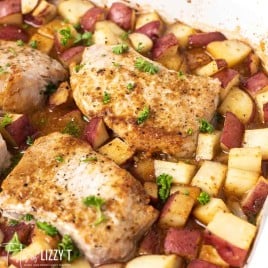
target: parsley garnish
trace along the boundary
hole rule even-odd
[[[82,34],[79,33],[75,41],[74,42],[74,43],[78,43],[82,41],[83,41],[84,45],[89,46],[93,44],[92,37],[92,33],[90,32],[85,32]]]
[[[135,88],[135,83],[133,82],[131,82],[127,84],[127,88],[130,92],[131,91]]]
[[[120,36],[120,38],[124,41],[126,41],[128,38],[130,32],[123,32]]]
[[[55,157],[55,160],[59,163],[63,163],[64,161],[64,159],[62,155],[59,155]]]
[[[144,47],[142,42],[140,42],[139,41],[138,46],[136,50],[139,52],[141,52],[142,51]]]
[[[121,67],[121,65],[120,64],[116,62],[112,62],[112,64],[116,67]]]
[[[149,73],[150,74],[156,74],[159,70],[159,68],[152,63],[140,57],[141,58],[137,58],[134,64],[135,68],[139,69],[140,71]]]
[[[200,204],[203,205],[207,204],[210,200],[210,198],[209,194],[205,192],[201,192],[197,199]]]
[[[0,123],[0,127],[3,128],[12,123],[12,118],[9,114],[5,114],[4,117],[1,118],[0,121],[1,119]]]
[[[183,194],[189,196],[190,193],[189,190],[185,190]]]
[[[61,242],[59,242],[58,247],[59,250],[62,250],[63,254],[62,255],[63,260],[65,260],[68,262],[72,262],[76,259],[81,255],[79,249],[76,247],[71,238],[69,235],[64,235],[62,238]]]
[[[104,104],[108,104],[111,100],[111,95],[107,92],[105,90],[103,98],[103,102]]]
[[[71,135],[75,137],[79,137],[81,133],[81,129],[80,128],[77,124],[74,119],[73,119],[69,121],[66,125],[62,132],[63,134],[67,134]]]
[[[68,28],[62,29],[59,31],[60,36],[61,34],[60,43],[64,46],[66,46],[68,42],[72,37],[71,31],[69,27]]]
[[[80,71],[84,66],[86,64],[79,64],[74,67],[76,73]]]
[[[143,123],[148,119],[150,115],[150,111],[149,107],[144,107],[142,111],[139,112],[137,120],[137,124],[139,124],[139,125]]]
[[[36,222],[36,226],[40,229],[44,231],[47,235],[52,236],[54,236],[58,234],[58,229],[57,231],[56,227],[53,226],[46,222],[38,222],[40,221]]]
[[[38,45],[37,41],[36,40],[32,40],[29,44],[33,49],[37,49]]]
[[[8,48],[9,53],[10,52],[15,56],[17,56],[17,53],[14,48],[10,47],[11,48]]]
[[[20,252],[24,247],[25,249],[25,245],[22,244],[19,239],[17,232],[15,232],[12,238],[7,244],[5,247],[5,250],[9,253],[16,253]]]
[[[190,128],[187,130],[187,135],[191,136],[192,134],[193,136],[193,130],[194,129]]]
[[[23,29],[27,29],[31,26],[25,23],[23,23],[22,26]]]
[[[199,128],[200,132],[205,133],[211,133],[215,130],[214,129],[213,125],[212,125],[204,119],[202,119],[198,122],[200,122],[200,124]]]
[[[10,219],[12,220],[9,220],[8,225],[11,226],[15,226],[20,223],[19,222],[19,221],[14,219]]]
[[[90,162],[94,162],[97,161],[97,157],[95,156],[91,156],[93,157],[87,157],[80,160],[82,162],[86,163]]]
[[[112,51],[113,53],[118,55],[121,54],[128,52],[129,48],[130,47],[126,44],[120,44],[118,45],[113,47]]]
[[[180,79],[184,79],[185,78],[185,74],[181,71],[178,72],[178,76]]]
[[[18,46],[24,46],[24,42],[21,40],[17,40],[16,43]]]
[[[23,216],[22,219],[22,220],[29,221],[34,220],[34,216],[31,214],[27,214]]]
[[[83,203],[83,204],[87,206],[88,207],[95,207],[98,214],[98,218],[97,219],[94,223],[94,225],[97,225],[101,223],[106,220],[105,216],[104,216],[102,211],[102,207],[105,203],[105,199],[104,201],[102,198],[94,196],[89,196],[82,199]]]
[[[26,144],[30,146],[33,145],[34,140],[33,139],[31,136],[27,136],[26,143]]]
[[[161,201],[165,202],[167,198],[168,198],[170,194],[170,190],[171,186],[172,178],[170,175],[166,174],[162,173],[164,174],[159,175],[156,180],[157,180],[158,191],[158,195],[161,200]]]
[[[57,86],[55,84],[51,83],[50,82],[47,86],[46,84],[46,88],[44,92],[45,95],[51,95],[52,94],[57,90]]]

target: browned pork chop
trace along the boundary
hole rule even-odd
[[[142,56],[132,49],[121,55],[114,54],[111,47],[103,45],[93,45],[85,50],[82,61],[79,68],[71,68],[71,84],[73,91],[73,96],[77,105],[84,114],[90,117],[103,116],[105,123],[119,136],[135,149],[153,153],[159,151],[182,157],[192,156],[195,148],[200,119],[211,120],[217,105],[220,86],[218,81],[210,78],[187,75],[179,76],[177,72],[168,70],[162,66],[158,65],[160,71],[154,75],[143,72],[134,67],[135,61]],[[137,121],[142,110],[148,108],[150,116],[144,123],[138,124]],[[194,133],[189,136],[189,131]],[[128,87],[133,84],[133,88]]]
[[[26,45],[20,46],[15,42],[7,41],[0,41],[0,70],[1,68],[0,77],[0,108],[6,111],[21,113],[32,110],[39,107],[43,104],[46,98],[44,92],[46,90],[46,86],[50,84],[56,84],[66,78],[67,73],[60,63],[41,52]]]
[[[86,142],[76,139],[68,135],[58,133],[54,133],[47,136],[40,138],[27,150],[19,163],[11,173],[4,181],[2,186],[3,190],[0,195],[0,207],[6,215],[19,215],[27,213],[33,214],[36,219],[51,223],[63,234],[69,234],[88,259],[95,264],[99,264],[115,260],[122,260],[130,257],[134,250],[136,242],[153,223],[157,217],[157,211],[152,207],[148,205],[149,200],[143,189],[142,185],[125,170],[117,166],[114,162],[95,152],[91,148]],[[102,198],[105,202],[103,213],[106,221],[95,225],[98,214],[94,207],[88,207],[83,204],[82,199],[88,196],[94,196]]]

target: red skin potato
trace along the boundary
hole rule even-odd
[[[40,27],[42,25],[42,21],[39,19],[35,17],[34,17],[30,14],[26,14],[22,17],[24,18],[24,22],[34,27]]]
[[[201,243],[202,236],[201,232],[198,230],[184,229],[170,228],[167,232],[164,242],[164,249],[166,254],[175,254],[184,257],[191,260],[196,258],[198,253],[199,247],[200,241]]]
[[[109,10],[107,17],[107,19],[112,21],[118,25],[118,26],[127,31],[132,29],[133,23],[133,9],[124,4],[119,2],[114,2],[116,3],[113,3]]]
[[[152,52],[152,57],[153,59],[157,59],[161,57],[164,53],[165,55],[165,51],[172,47],[178,47],[179,44],[178,43],[177,39],[173,33],[169,33],[157,39],[154,45]]]
[[[227,86],[230,82],[231,81],[238,75],[239,75],[239,72],[235,70],[231,69],[226,69],[222,70],[213,75],[213,78],[218,78],[220,80],[221,84],[222,87],[224,88],[228,87]]]
[[[218,69],[222,69],[227,67],[227,62],[223,59],[217,59],[214,61],[216,61]]]
[[[248,252],[249,251],[245,250],[233,245],[219,237],[206,230],[204,233],[204,244],[212,245],[217,251],[223,260],[232,266],[239,267],[243,267],[247,258]]]
[[[194,34],[189,36],[189,46],[194,47],[203,47],[214,41],[221,41],[226,40],[226,38],[222,33],[218,32],[210,32],[208,33],[200,33]]]
[[[268,103],[267,103],[263,105],[264,118],[264,122],[267,123],[268,121]]]
[[[228,149],[241,147],[242,142],[244,133],[245,131],[245,127],[243,123],[231,112],[227,112],[225,118],[223,130],[221,136],[221,144]]]
[[[185,52],[186,60],[188,66],[191,71],[196,69],[197,68],[207,64],[211,62],[212,60],[210,56],[202,50],[198,48],[196,48]]]
[[[263,88],[268,85],[268,77],[262,72],[260,72],[250,77],[244,82],[244,86],[249,93],[254,96],[257,92]]]
[[[247,72],[251,75],[252,75],[256,74],[259,70],[260,64],[260,60],[258,56],[254,53],[250,53],[248,57],[246,58],[245,63],[247,70]]]
[[[191,262],[187,267],[188,268],[220,268],[220,266],[210,263],[206,261],[200,260],[194,260],[192,261]]]
[[[13,14],[22,12],[21,11],[21,0],[7,0],[3,1],[0,1],[0,18]]]
[[[141,33],[146,35],[154,41],[156,41],[157,37],[158,39],[161,33],[161,28],[162,26],[160,21],[153,21],[151,22],[150,22],[137,29],[135,32]]]
[[[72,62],[75,62],[77,64],[81,62],[82,57],[85,47],[83,46],[75,46],[77,47],[73,47],[69,49],[68,49],[61,54],[60,57],[61,62],[66,66],[70,66],[68,65]]]
[[[105,20],[106,14],[105,10],[102,8],[97,7],[93,7],[84,14],[80,21],[81,27],[86,31],[94,32],[96,22],[99,21]]]
[[[31,124],[27,116],[25,115],[23,115],[10,124],[5,127],[6,130],[10,135],[18,146],[22,145],[26,140],[28,136],[32,136],[35,132],[35,130]]]
[[[263,206],[264,203],[268,195],[268,182],[263,179],[260,179],[257,183],[252,191],[250,191],[246,197],[242,202],[242,208],[245,214],[250,218],[256,216]]]
[[[4,26],[0,27],[0,39],[10,41],[14,41],[21,40],[24,42],[28,42],[29,38],[28,34],[25,31],[19,27],[14,25],[6,25],[8,26]]]
[[[158,227],[153,226],[148,232],[145,236],[140,244],[139,249],[139,254],[160,254],[161,252],[161,235],[159,229],[156,228]]]

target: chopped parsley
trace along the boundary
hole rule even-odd
[[[86,163],[91,162],[96,162],[98,160],[96,156],[94,156],[90,157],[83,158],[79,161]]]
[[[81,256],[79,249],[76,247],[71,238],[69,235],[64,235],[58,245],[58,249],[63,251],[62,256],[63,260],[67,261],[68,262],[72,262],[76,259]]]
[[[68,26],[67,28],[59,30],[59,34],[61,35],[60,39],[60,43],[64,46],[66,46],[71,38],[72,38],[71,30]]]
[[[90,196],[83,198],[83,204],[88,207],[94,207],[96,210],[98,214],[98,218],[97,219],[94,223],[94,225],[97,225],[105,221],[106,219],[102,211],[102,207],[105,203],[105,200],[99,197],[95,196]]]
[[[26,143],[26,144],[30,146],[33,145],[34,141],[34,140],[31,136],[27,136]]]
[[[185,74],[181,71],[178,72],[178,76],[180,79],[184,79],[185,78]]]
[[[140,111],[138,115],[137,121],[137,125],[138,123],[139,125],[143,123],[148,119],[150,115],[150,111],[149,107],[144,107],[143,110]]]
[[[127,87],[128,91],[132,91],[135,87],[135,83],[133,82],[129,82],[127,85]]]
[[[17,53],[14,48],[10,47],[9,49],[8,47],[8,51],[11,53],[15,56],[17,56]]]
[[[32,40],[29,44],[33,49],[37,49],[38,45],[37,41],[36,40]]]
[[[127,40],[130,33],[131,32],[123,32],[120,36],[120,38],[124,41],[126,41]]]
[[[11,226],[15,226],[20,223],[19,222],[19,221],[14,219],[12,219],[8,221],[8,225]]]
[[[200,132],[205,133],[211,133],[215,130],[214,129],[213,125],[206,121],[205,119],[202,119],[198,122],[200,123],[199,128]]]
[[[142,42],[140,42],[139,41],[138,46],[136,50],[139,52],[143,52],[142,51],[144,47]]]
[[[20,242],[17,232],[15,232],[11,240],[6,244],[5,249],[8,253],[19,253],[24,247],[25,249],[25,245]]]
[[[126,44],[120,44],[118,45],[113,47],[112,51],[113,53],[118,55],[121,54],[128,52],[129,48],[130,47]]]
[[[203,205],[207,204],[210,200],[210,198],[209,194],[205,192],[201,192],[199,196],[197,198],[198,202],[202,205]]]
[[[57,231],[56,227],[53,226],[46,222],[41,222],[37,221],[36,224],[37,227],[42,230],[48,235],[50,236],[54,236],[58,234],[58,229]]]
[[[113,66],[117,67],[121,67],[121,65],[120,64],[116,62],[112,62]]]
[[[46,84],[46,88],[44,92],[45,95],[51,95],[52,94],[57,90],[57,86],[55,84],[51,83],[50,82],[47,86]]]
[[[187,133],[188,137],[189,136],[193,135],[193,129],[191,128],[189,128],[186,133]]]
[[[165,202],[168,197],[169,197],[170,193],[171,184],[172,180],[172,176],[164,173],[160,175],[156,178],[158,189],[158,195],[161,201]]]
[[[190,193],[189,190],[185,190],[183,194],[189,196]]]
[[[26,30],[27,29],[31,26],[30,25],[25,23],[23,23],[22,26],[22,28]]]
[[[159,70],[159,68],[152,63],[140,57],[141,58],[137,58],[134,64],[135,68],[136,68],[141,71],[144,72],[146,72],[150,74],[156,74]]]
[[[0,120],[0,127],[3,128],[12,123],[12,121],[13,121],[11,116],[9,114],[5,114],[4,117],[3,116]]]
[[[18,46],[24,46],[24,44],[23,40],[19,39],[21,40],[17,40],[16,43]]]
[[[76,73],[80,71],[84,66],[86,64],[79,64],[74,67]]]
[[[59,163],[63,163],[64,161],[64,159],[62,155],[59,155],[55,157],[55,160]]]
[[[22,218],[22,220],[29,221],[34,220],[34,216],[31,214],[25,214]]]
[[[10,67],[10,64],[6,64],[6,66],[5,67],[1,66],[0,67],[0,74],[5,74],[9,72],[5,69],[8,67]]]
[[[83,32],[85,33],[80,34],[82,33],[79,33],[75,41],[73,42],[75,43],[84,42],[82,43],[86,46],[89,46],[93,44],[92,37],[93,36],[91,32]]]
[[[103,102],[104,104],[108,104],[111,100],[111,95],[107,92],[105,90],[103,97]]]
[[[75,137],[79,137],[81,133],[81,130],[77,123],[77,122],[73,119],[69,121],[66,125],[62,132],[63,134],[67,134],[71,135]]]

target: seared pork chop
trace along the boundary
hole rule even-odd
[[[51,223],[63,234],[69,234],[88,259],[95,264],[99,264],[115,260],[123,260],[130,257],[134,251],[136,242],[153,223],[157,217],[157,211],[152,207],[148,205],[149,199],[145,193],[141,184],[136,180],[125,170],[120,168],[112,161],[97,153],[85,142],[64,134],[53,133],[47,136],[39,138],[25,153],[20,162],[2,184],[2,191],[0,195],[0,207],[6,215],[19,215],[28,213],[33,214],[36,219]],[[95,223],[99,216],[95,208],[85,206],[81,200],[89,195],[102,198],[105,202],[103,209],[103,213],[106,220],[96,225]]]
[[[217,106],[220,87],[219,81],[210,78],[187,75],[181,75],[143,57],[132,49],[127,53],[117,55],[112,52],[113,47],[102,45],[94,45],[85,49],[80,66],[71,68],[71,84],[75,101],[80,109],[87,117],[102,116],[105,122],[116,134],[122,138],[134,149],[149,152],[162,152],[182,157],[189,157],[194,154],[200,119],[211,120]],[[148,61],[159,68],[159,72],[152,75],[135,68],[135,63],[138,58]],[[145,109],[149,110],[149,118],[143,122],[139,122],[139,118]],[[129,89],[128,85],[134,87]],[[189,131],[193,133],[189,136]]]
[[[20,46],[15,42],[7,41],[0,41],[0,66],[1,70],[0,77],[0,108],[6,111],[21,113],[32,110],[39,107],[44,103],[46,97],[44,93],[48,84],[56,84],[66,78],[67,73],[60,63],[41,52],[26,45]]]

